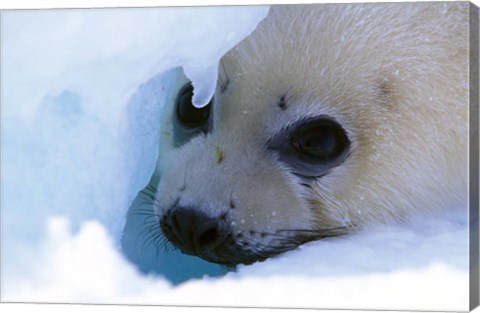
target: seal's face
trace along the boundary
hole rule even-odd
[[[348,134],[341,124],[331,116],[323,113],[294,116],[288,116],[288,111],[295,111],[293,101],[287,93],[271,97],[265,105],[255,103],[255,96],[245,100],[252,104],[239,105],[235,102],[235,90],[230,89],[236,82],[229,82],[206,107],[197,110],[192,103],[192,87],[189,82],[179,90],[172,114],[174,138],[177,147],[170,157],[169,165],[174,167],[165,170],[160,191],[170,198],[163,200],[161,227],[166,236],[186,253],[198,255],[210,261],[227,264],[250,263],[293,248],[307,241],[344,233],[344,225],[327,225],[319,227],[312,210],[311,183],[320,179],[339,166],[348,158],[351,144]],[[287,115],[288,122],[281,124],[272,123],[271,119],[281,119],[281,115]]]
[[[236,82],[230,82],[205,108],[197,109],[192,104],[192,87],[189,82],[179,91],[172,114],[174,139],[178,147],[167,163],[172,169],[166,169],[160,191],[170,198],[162,200],[164,214],[161,220],[161,227],[166,236],[186,253],[198,255],[210,261],[229,264],[250,263],[293,248],[306,241],[341,234],[345,227],[328,225],[320,226],[312,222],[315,218],[308,194],[312,191],[310,183],[328,174],[347,159],[350,149],[350,140],[343,126],[331,116],[324,114],[289,116],[288,110],[293,111],[293,101],[287,93],[269,98],[264,106],[256,103],[254,94],[243,106],[233,102],[236,97],[233,87]],[[272,123],[271,119],[281,119],[281,115],[287,115],[288,122],[281,124]]]
[[[370,15],[379,7],[325,6],[274,7],[255,33],[222,58],[216,95],[206,107],[197,110],[191,103],[192,87],[186,80],[167,110],[162,142],[171,144],[162,151],[159,166],[161,177],[155,202],[160,218],[161,228],[167,238],[187,254],[197,255],[209,261],[224,264],[251,263],[294,248],[307,241],[344,234],[352,226],[367,220],[385,221],[398,219],[416,203],[428,208],[433,199],[440,199],[445,192],[432,186],[437,174],[444,175],[445,171],[432,171],[425,179],[417,174],[429,168],[444,151],[429,155],[417,152],[425,149],[425,142],[441,142],[448,149],[449,136],[423,131],[424,122],[419,123],[415,103],[428,101],[418,84],[431,86],[431,81],[425,73],[427,67],[420,67],[418,62],[441,62],[435,57],[450,50],[450,45],[441,52],[437,46],[419,56],[414,48],[419,44],[411,41],[415,36],[384,32],[387,26],[396,29],[411,22],[413,32],[419,18],[414,16],[397,20],[399,7]],[[435,115],[435,107],[422,107],[422,115],[439,120],[447,116]],[[432,33],[430,42],[441,42],[437,33]],[[416,197],[415,189],[421,187],[424,199]],[[435,95],[447,91],[450,85],[435,90]],[[423,14],[430,16],[430,7],[425,7]],[[373,25],[362,26],[369,20]],[[417,177],[413,185],[410,177]]]

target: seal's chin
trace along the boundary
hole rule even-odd
[[[232,227],[232,223],[226,214],[221,215],[217,218],[213,218],[195,210],[183,208],[178,208],[165,213],[160,220],[160,224],[162,231],[168,240],[185,254],[197,256],[214,263],[229,266],[234,266],[238,264],[251,264],[293,249],[304,243],[329,237],[342,235],[347,232],[347,228],[343,227],[325,230],[298,229],[294,230],[277,230],[273,232],[266,232],[254,230],[243,231]]]
[[[201,251],[197,254],[193,254],[202,258],[210,262],[228,266],[234,266],[238,264],[246,264],[246,265],[261,261],[280,253],[289,250],[288,248],[278,249],[271,247],[260,246],[260,243],[252,244],[254,242],[245,239],[241,241],[237,241],[230,235],[223,243],[212,250],[205,251]],[[184,250],[180,247],[182,251],[188,254],[192,254]],[[292,246],[290,249],[296,248]]]
[[[195,214],[194,218],[185,217],[184,215],[180,215],[183,219],[179,219],[179,215],[169,212],[160,219],[160,223],[161,229],[166,238],[176,247],[186,254],[200,257],[210,262],[228,266],[234,266],[238,264],[251,264],[255,262],[264,260],[277,254],[296,248],[302,242],[298,242],[292,237],[283,236],[282,240],[267,240],[269,236],[264,233],[258,233],[250,230],[248,237],[242,232],[231,228],[229,221],[224,221],[220,220],[213,223],[206,221],[202,214]]]
[[[240,264],[248,265],[253,263],[258,262],[295,248],[304,242],[299,241],[294,238],[285,238],[277,242],[267,241],[264,242],[254,237],[246,237],[241,235],[235,236],[230,233],[226,237],[223,242],[211,248],[205,249],[193,248],[175,236],[171,230],[162,228],[164,234],[171,242],[185,254],[201,257],[203,259],[210,262],[228,266],[234,266]]]

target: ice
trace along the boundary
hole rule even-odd
[[[298,249],[250,266],[239,266],[237,270],[216,278],[219,269],[201,268],[206,277],[195,271],[199,263],[174,251],[169,258],[154,259],[152,250],[136,256],[160,266],[147,276],[145,268],[151,265],[130,262],[120,250],[120,241],[127,211],[138,193],[150,181],[158,154],[161,106],[172,99],[177,75],[175,67],[182,66],[195,87],[195,102],[199,107],[210,101],[220,57],[240,40],[251,32],[267,12],[268,7],[242,7],[197,8],[18,11],[2,12],[1,21],[2,90],[1,141],[2,274],[1,283],[2,301],[41,302],[61,302],[245,306],[440,310],[465,311],[468,307],[468,227],[465,210],[460,215],[414,220],[404,225],[372,227],[347,236],[310,243]]]
[[[60,216],[67,218],[73,232],[77,232],[86,221],[95,220],[108,230],[118,250],[127,211],[137,194],[150,180],[158,157],[160,108],[172,95],[176,67],[184,65],[191,74],[202,101],[207,101],[213,84],[212,72],[221,56],[252,31],[265,16],[269,8],[264,6],[234,7],[44,10],[1,11],[1,41],[2,113],[1,118],[2,184],[2,287],[28,275],[39,245],[44,241],[47,222],[53,217]],[[199,71],[203,66],[211,72]]]
[[[149,95],[142,95],[139,86],[151,78],[175,66],[208,63],[212,67],[225,52],[250,32],[265,15],[267,7],[236,7],[137,9],[10,11],[2,13],[2,108],[2,150],[6,152],[5,164],[8,189],[5,193],[5,213],[21,216],[35,206],[36,221],[52,214],[67,214],[76,225],[94,217],[104,223],[118,242],[124,222],[126,210],[139,189],[147,183],[153,171],[158,149],[159,110],[168,95],[170,81],[167,74],[157,79],[158,87]],[[12,216],[8,227],[22,234],[22,219]],[[21,196],[28,189],[31,196],[39,196],[34,201]],[[197,71],[194,80],[210,82],[211,78],[203,79]],[[204,84],[194,82],[202,91]]]
[[[191,80],[194,87],[194,94],[192,100],[193,105],[199,108],[203,107],[208,104],[214,93],[216,87],[216,83],[218,75],[218,60],[212,65],[206,67],[196,66],[188,66],[184,68],[186,74]]]

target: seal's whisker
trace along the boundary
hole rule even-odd
[[[183,181],[183,185],[180,189],[181,192],[185,190],[186,189],[187,175],[189,171],[189,168],[190,164],[191,163],[187,162],[185,168]]]
[[[157,193],[158,190],[156,189],[157,188],[151,185],[149,185],[144,189],[150,191],[154,193]]]
[[[250,249],[255,255],[255,260],[256,258],[257,260],[260,255],[260,259],[266,259],[275,255],[291,250],[297,246],[293,244],[272,245],[266,246],[261,244],[259,249],[259,243],[255,243],[255,246],[250,248]]]
[[[127,214],[132,215],[140,216],[153,217],[160,218],[161,216],[162,215],[152,212],[130,212]]]
[[[131,213],[129,214],[140,213],[148,213],[155,214],[155,211],[150,207],[146,208],[135,208],[135,210],[134,210],[128,213]]]
[[[150,227],[146,227],[145,230],[149,235],[145,240],[142,246],[142,250],[143,249],[147,246],[153,245],[155,249],[155,253],[157,258],[161,250],[166,254],[170,249],[174,249],[175,248],[168,240],[163,234],[160,230],[159,232],[158,229],[157,225],[151,225]]]
[[[156,199],[146,199],[146,200],[139,203],[140,206],[152,206],[152,207],[156,205],[159,206],[160,206],[161,202]]]
[[[221,79],[221,75],[219,75],[219,78],[220,92],[223,93],[225,92],[230,82],[230,80],[226,71],[223,61],[220,62],[223,72],[225,76],[225,80],[223,80]]]
[[[161,204],[159,200],[155,198],[148,196],[144,196],[142,195],[144,199],[142,200],[145,200],[141,202],[140,201],[139,206],[160,206]],[[144,198],[147,197],[147,199]]]
[[[139,194],[143,196],[145,196],[151,199],[154,199],[154,194],[150,193],[150,191],[146,189],[144,189],[140,191],[139,190]]]
[[[277,240],[277,244],[271,244],[273,243],[266,244],[259,241],[254,238],[248,238],[248,243],[252,243],[255,245],[247,245],[247,248],[259,255],[263,257],[266,256],[268,257],[275,254],[289,250],[297,246],[294,238],[289,237],[289,238],[285,237],[283,238],[279,238],[283,240]]]
[[[163,215],[154,212],[152,211],[133,211],[135,212],[131,212],[128,214],[135,215],[149,216],[154,217],[160,217]]]
[[[174,245],[162,234],[162,235],[158,237],[156,246],[157,252],[157,254],[159,250],[162,249],[165,254],[168,254],[169,251],[172,251],[177,249],[178,248]]]
[[[250,251],[255,259],[265,259],[273,256],[293,249],[306,242],[313,240],[342,235],[345,232],[332,232],[332,229],[326,230],[304,230],[309,234],[307,235],[298,234],[302,231],[298,229],[292,229],[291,232],[296,233],[294,236],[290,235],[285,235],[281,233],[260,232],[252,231],[251,234],[266,236],[272,238],[268,243],[263,242],[255,238],[250,236],[245,240],[237,241],[245,251]],[[345,228],[338,228],[343,230]],[[281,231],[287,231],[286,229]]]
[[[178,201],[178,200],[179,196],[176,201],[175,199],[176,198],[172,196],[171,192],[167,186],[165,189],[165,193],[168,197],[171,202],[175,202]]]
[[[144,227],[141,232],[142,236],[147,237],[147,239],[146,240],[150,238],[151,236],[157,234],[155,233],[160,233],[160,231],[155,230],[155,226],[157,225],[154,225],[150,223],[151,224],[148,224],[144,225]]]
[[[280,229],[275,231],[280,232],[285,232],[304,233],[311,233],[315,234],[322,233],[335,232],[346,231],[352,228],[353,227],[347,226],[341,226],[343,227],[339,227],[320,229]]]
[[[148,247],[152,245],[155,241],[154,237],[155,238],[153,233],[149,233],[148,237],[144,239],[141,246],[141,250],[149,250]]]
[[[163,239],[164,237],[162,233],[160,231],[153,239],[155,244],[156,256],[158,258],[159,253],[161,249],[159,249],[163,247],[163,252],[166,253],[168,252],[168,247],[165,243]]]

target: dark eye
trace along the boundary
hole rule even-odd
[[[304,154],[321,162],[329,162],[338,158],[349,145],[349,140],[343,128],[337,123],[329,119],[320,119],[318,120],[311,121],[299,126],[291,135],[291,144],[298,152]]]
[[[190,128],[199,128],[204,126],[208,123],[210,114],[211,102],[202,108],[198,108],[193,105],[192,101],[193,91],[193,87],[191,83],[188,83],[181,89],[177,97],[176,104],[176,111],[177,117],[180,123],[184,126]]]
[[[295,174],[305,177],[313,178],[325,175],[328,171],[344,162],[348,155],[350,146],[350,141],[344,128],[334,120],[327,116],[320,116],[301,120],[287,127],[275,135],[270,141],[268,147],[278,153],[279,160],[288,165]]]

